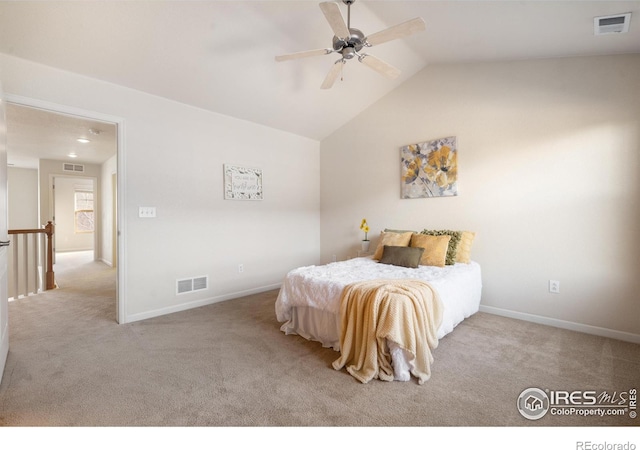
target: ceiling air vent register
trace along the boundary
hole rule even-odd
[[[68,172],[84,173],[84,165],[75,164],[67,163],[63,163],[63,171]]]
[[[631,13],[627,13],[623,14],[619,14],[607,16],[594,17],[594,35],[615,34],[624,33],[628,32],[631,17]]]

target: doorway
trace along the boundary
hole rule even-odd
[[[117,268],[114,273],[116,283],[115,320],[119,323],[124,323],[124,292],[123,274],[116,262],[122,261],[124,245],[118,237],[123,219],[118,207],[122,202],[117,201],[123,190],[121,177],[116,177],[123,160],[122,119],[37,100],[7,96],[9,108],[20,112],[13,116],[8,114],[8,123],[13,119],[23,121],[8,127],[8,142],[14,142],[9,153],[9,170],[18,169],[17,165],[11,165],[12,161],[23,163],[29,159],[38,161],[37,165],[30,168],[36,170],[39,187],[38,194],[38,227],[54,217],[59,228],[55,234],[55,254],[61,251],[90,250],[95,260]],[[65,223],[57,223],[62,219],[60,211],[62,200],[55,198],[54,180],[58,187],[73,191],[71,205],[66,205]],[[92,152],[91,145],[78,141],[80,137],[96,142],[110,141],[112,156]],[[51,126],[56,130],[57,135],[47,137],[42,134]],[[30,122],[32,117],[47,117],[39,122]],[[92,220],[94,231],[89,231]],[[42,145],[44,140],[50,145]]]
[[[90,178],[52,175],[52,192],[50,196],[52,204],[52,217],[55,228],[55,233],[53,237],[54,261],[57,261],[58,253],[81,252],[91,252],[93,260],[98,259],[98,252],[96,252],[98,231],[96,224],[96,179]]]

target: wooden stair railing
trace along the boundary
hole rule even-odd
[[[11,237],[13,260],[12,272],[13,289],[9,296],[13,293],[13,298],[17,299],[21,294],[28,296],[31,286],[34,286],[34,293],[55,288],[55,275],[53,269],[53,244],[52,239],[55,228],[52,221],[48,221],[47,225],[40,229],[23,229],[7,230]],[[40,267],[44,267],[46,262],[45,282],[44,287],[39,273]],[[22,272],[23,283],[19,283]],[[30,280],[30,272],[33,276],[33,280]],[[46,245],[44,241],[46,235]]]

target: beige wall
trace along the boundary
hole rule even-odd
[[[368,219],[374,237],[385,227],[414,229],[441,228],[473,230],[479,233],[472,254],[483,268],[483,303],[485,310],[523,317],[592,332],[637,340],[640,336],[640,267],[637,256],[640,245],[640,77],[640,55],[526,61],[502,63],[435,66],[426,68],[321,143],[321,224],[322,262],[328,262],[334,254],[340,259],[355,255],[362,235],[358,227],[363,216]],[[404,145],[452,135],[459,139],[459,197],[400,200],[399,148]],[[548,293],[548,280],[560,280],[561,294]]]
[[[38,171],[35,169],[31,169],[8,167],[8,219],[9,229],[31,229],[40,228],[42,224],[38,221]]]

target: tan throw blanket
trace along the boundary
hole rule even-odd
[[[442,320],[443,305],[438,295],[429,283],[413,279],[403,280],[375,280],[359,282],[348,285],[344,288],[341,299],[341,330],[340,343],[341,355],[332,365],[337,371],[346,366],[347,371],[364,384],[375,378],[393,382],[394,376],[392,363],[386,340],[392,341],[411,355],[410,361],[411,373],[421,385],[430,378],[430,366],[433,361],[431,350],[438,346],[437,332]]]

